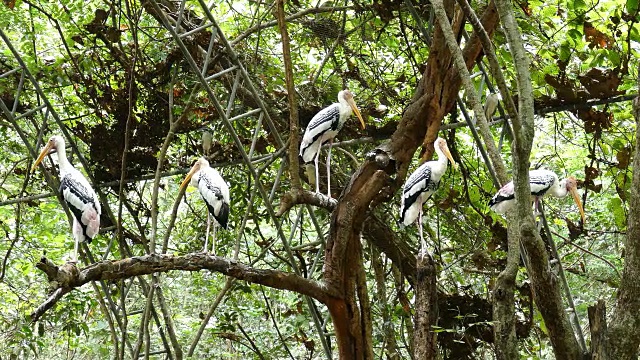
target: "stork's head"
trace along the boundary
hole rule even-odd
[[[583,224],[585,223],[586,218],[577,189],[577,181],[575,177],[572,176],[565,179],[565,186],[567,191],[570,192],[575,202],[579,209],[581,216]]]
[[[457,170],[457,165],[453,159],[446,142],[444,139],[439,137],[434,143],[434,147],[436,151],[440,157],[445,156],[451,163],[453,167]]]
[[[65,142],[63,136],[55,135],[50,138],[41,151],[33,166],[32,167],[32,171],[36,169],[38,165],[42,162],[45,157],[50,154],[61,151],[65,148]]]
[[[345,102],[350,106],[352,110],[358,118],[359,119],[362,126],[362,129],[365,129],[365,123],[357,106],[354,100],[353,95],[349,90],[343,90],[339,92],[338,97],[339,102]]]
[[[180,191],[188,185],[190,181],[196,173],[205,168],[209,168],[209,163],[204,157],[200,157],[195,163],[183,181],[180,186]]]

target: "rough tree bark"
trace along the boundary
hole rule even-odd
[[[534,135],[534,125],[533,120],[534,112],[532,88],[529,69],[530,61],[522,43],[522,39],[513,13],[512,2],[505,0],[497,0],[496,3],[502,24],[513,55],[519,94],[518,101],[518,117],[514,119],[514,138],[513,151],[514,169],[513,173],[520,238],[525,249],[529,265],[528,269],[532,284],[532,288],[535,302],[544,319],[555,354],[558,359],[578,359],[582,356],[579,349],[577,341],[564,308],[559,285],[557,280],[549,265],[549,258],[543,242],[535,226],[530,204],[529,168],[531,163],[529,159]]]
[[[437,269],[436,264],[431,254],[427,253],[422,256],[418,255],[417,262],[417,268],[415,292],[415,323],[414,342],[416,345],[414,351],[416,359],[436,359],[438,354],[437,350],[436,333],[432,331],[432,326],[437,325],[438,313],[437,282]]]
[[[507,259],[507,265],[497,278],[493,292],[493,315],[495,342],[495,350],[497,359],[514,359],[518,357],[518,351],[515,327],[516,320],[514,295],[520,254],[519,219],[511,214],[507,214],[507,220],[509,225],[508,230],[509,245]],[[476,93],[474,85],[471,81],[469,71],[465,68],[463,59],[447,20],[440,0],[432,1],[439,25],[443,27],[443,31],[449,47],[454,53],[456,68],[462,76],[462,81],[467,94],[467,98],[476,113],[477,123],[491,161],[490,168],[495,169],[497,179],[501,185],[507,182],[505,166],[500,153],[495,145],[488,123],[482,110],[480,99]],[[511,99],[511,95],[507,90],[498,65],[489,35],[485,31],[470,5],[464,0],[458,0],[458,2],[469,19],[482,42],[484,51],[492,64],[493,73],[503,92],[503,96],[507,99]],[[512,109],[513,118],[517,116],[514,105]],[[418,294],[419,289],[415,289]],[[419,358],[421,354],[417,354]]]
[[[625,256],[624,267],[616,304],[609,324],[606,343],[609,359],[628,359],[637,358],[637,354],[640,343],[640,294],[640,97],[636,97],[633,103],[633,111],[636,122],[636,139],[633,166],[633,175],[630,193],[627,233],[625,241]],[[640,87],[640,75],[637,83]]]
[[[117,280],[131,277],[175,270],[188,271],[208,270],[221,273],[239,279],[279,289],[290,290],[305,295],[311,296],[321,302],[326,303],[328,298],[337,295],[321,283],[290,273],[273,270],[252,268],[239,262],[203,253],[192,253],[182,256],[175,256],[163,254],[153,254],[112,261],[102,261],[91,264],[83,269],[79,269],[72,263],[67,263],[59,267],[45,257],[35,266],[46,274],[52,288],[52,292],[48,300],[35,310],[31,315],[31,321],[35,322],[66,293],[91,281],[110,280]]]
[[[496,279],[492,293],[493,297],[493,310],[495,354],[497,360],[508,360],[518,358],[518,342],[516,334],[515,297],[516,280],[520,259],[520,238],[517,226],[509,226],[507,230],[508,234],[508,246],[507,263]],[[517,225],[519,222],[514,215],[508,214],[507,220],[509,224]]]
[[[594,360],[604,360],[608,359],[606,341],[607,332],[606,313],[605,303],[603,300],[599,300],[597,304],[588,308],[588,314],[591,336],[591,358]]]
[[[299,133],[298,106],[296,96],[290,50],[290,42],[285,17],[284,4],[284,0],[278,0],[276,4],[276,14],[278,25],[281,35],[282,41],[283,59],[285,70],[285,78],[290,115],[289,124],[289,168],[291,184],[292,188],[296,189],[300,189],[301,185],[298,170],[298,157]]]
[[[432,143],[436,138],[442,119],[455,103],[460,81],[440,32],[437,30],[432,44],[426,70],[415,92],[411,103],[405,111],[396,131],[388,143],[376,149],[375,155],[368,158],[352,177],[344,190],[332,215],[331,226],[325,254],[324,279],[327,286],[345,297],[331,299],[328,304],[335,329],[341,359],[366,359],[369,351],[361,346],[369,341],[362,338],[363,331],[360,325],[361,312],[354,294],[355,276],[358,272],[353,270],[353,264],[359,263],[353,257],[359,244],[362,225],[367,218],[371,203],[379,197],[384,187],[391,187],[382,193],[394,193],[405,178],[413,154],[421,143],[430,144],[429,151],[433,151]],[[465,61],[468,68],[472,67],[481,52],[480,42],[474,37],[465,45]],[[497,22],[497,14],[494,5],[489,5],[483,16],[483,26],[491,33],[495,29]],[[452,23],[461,25],[462,17],[458,16]],[[391,178],[397,174],[395,182]]]

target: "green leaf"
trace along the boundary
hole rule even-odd
[[[636,42],[640,42],[640,33],[637,27],[632,27],[630,30],[630,39]]]
[[[610,199],[607,205],[608,210],[614,215],[615,222],[618,228],[625,228],[626,219],[623,206],[622,207],[622,202],[619,197],[615,197]]]
[[[621,62],[620,56],[618,52],[614,50],[609,50],[607,56],[613,65],[617,67],[618,66],[620,65],[620,60]]]
[[[568,34],[572,39],[577,40],[581,39],[583,35],[582,32],[576,29],[570,29],[568,32]]]
[[[559,59],[563,61],[566,61],[570,58],[571,54],[572,48],[569,44],[565,42],[560,46],[560,50]]]
[[[581,10],[586,8],[586,3],[582,0],[575,0],[569,2],[570,6],[573,10]]]
[[[636,14],[636,13],[638,10],[638,0],[627,0],[626,5],[626,9],[627,13],[632,14]]]

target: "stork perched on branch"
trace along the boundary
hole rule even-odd
[[[97,196],[84,176],[70,164],[66,156],[65,143],[63,137],[57,135],[51,137],[40,153],[33,166],[32,169],[33,172],[48,154],[57,153],[59,166],[60,189],[59,190],[69,209],[73,215],[73,226],[72,231],[75,242],[75,247],[73,261],[77,263],[78,249],[79,243],[83,241],[90,243],[94,237],[98,234],[100,225],[101,207]]]
[[[538,212],[538,205],[539,199],[548,194],[560,198],[566,197],[570,192],[580,212],[583,225],[585,222],[585,214],[577,190],[577,183],[575,177],[569,177],[559,182],[558,176],[553,171],[543,169],[529,171],[531,195],[536,213]],[[513,180],[503,186],[493,197],[488,204],[492,210],[498,213],[503,214],[513,209],[515,205],[515,194]]]
[[[300,148],[300,155],[306,164],[308,177],[315,183],[316,193],[319,193],[319,182],[318,159],[321,147],[324,143],[329,142],[329,146],[326,165],[327,169],[327,196],[331,198],[330,183],[330,165],[331,149],[334,138],[352,113],[355,113],[361,123],[363,130],[365,127],[365,123],[353,99],[352,93],[348,90],[343,90],[338,93],[338,103],[335,103],[323,109],[312,118],[305,131]],[[315,165],[315,179],[313,173],[310,169],[312,160]]]
[[[442,138],[438,138],[434,143],[435,150],[438,155],[438,160],[425,162],[412,173],[406,181],[403,188],[402,201],[400,211],[400,218],[401,226],[407,226],[414,222],[417,218],[421,243],[420,254],[426,254],[426,244],[424,240],[422,228],[422,206],[432,195],[436,190],[442,176],[446,171],[449,160],[456,170],[457,166],[450,153],[446,141]]]
[[[230,198],[228,185],[216,169],[210,167],[209,162],[203,157],[197,160],[181,184],[179,189],[181,190],[190,184],[197,187],[208,209],[209,214],[215,218],[212,245],[212,252],[215,252],[215,238],[217,224],[226,230],[228,226],[228,221],[230,209]],[[207,252],[208,244],[208,230],[207,232],[203,252]]]

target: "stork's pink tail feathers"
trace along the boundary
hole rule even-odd
[[[93,207],[88,207],[90,208],[84,210],[82,216],[82,222],[87,225],[86,233],[87,237],[86,241],[89,242],[98,234],[100,225],[100,216]]]

